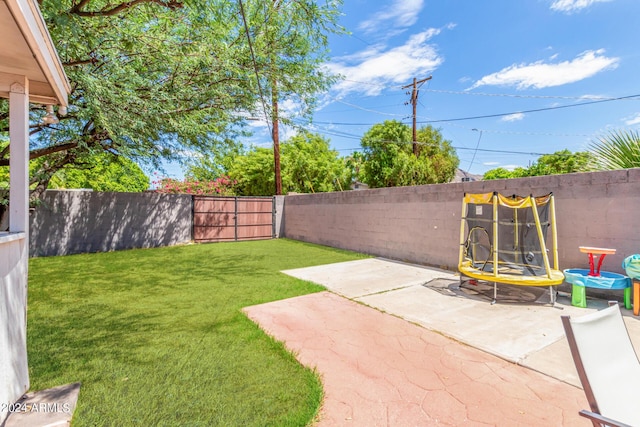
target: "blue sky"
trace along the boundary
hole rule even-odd
[[[527,166],[541,155],[568,148],[572,152],[586,150],[590,142],[612,130],[640,128],[640,39],[637,28],[640,0],[344,0],[341,24],[351,34],[330,37],[331,60],[327,67],[345,78],[322,96],[312,124],[305,127],[330,139],[332,147],[344,155],[360,149],[360,137],[373,125],[393,118],[411,125],[411,105],[404,105],[410,98],[403,86],[432,75],[420,88],[417,113],[418,127],[430,124],[438,128],[456,149],[462,169],[478,175],[497,167]],[[248,142],[257,145],[271,145],[269,136],[255,123],[256,135]],[[292,132],[285,129],[280,139],[286,139]]]

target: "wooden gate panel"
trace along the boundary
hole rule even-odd
[[[201,212],[194,216],[194,225],[204,227],[216,225],[219,226],[234,226],[234,213],[203,213]]]
[[[233,227],[220,227],[210,226],[208,227],[201,227],[197,229],[198,237],[193,239],[197,242],[205,242],[228,241],[236,241],[235,231]]]
[[[235,203],[233,199],[211,198],[206,199],[196,196],[194,199],[194,212],[212,213],[216,212],[221,213],[235,213]]]
[[[273,222],[274,218],[273,211],[273,198],[226,197],[194,196],[193,229],[194,241],[199,242],[208,242],[246,240],[267,239],[273,238]]]

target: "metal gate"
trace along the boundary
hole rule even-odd
[[[274,197],[227,197],[205,196],[193,196],[193,231],[194,241],[199,243],[229,241],[268,239],[274,238],[275,233],[274,222]]]

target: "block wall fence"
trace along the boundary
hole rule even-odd
[[[192,199],[190,195],[161,194],[152,192],[138,193],[117,193],[82,191],[48,191],[30,218],[30,256],[56,256],[80,253],[103,252],[136,248],[167,246],[190,242],[192,238]]]
[[[588,268],[588,256],[578,251],[578,246],[591,246],[617,249],[617,254],[606,256],[602,270],[624,273],[621,264],[626,256],[640,252],[640,169],[523,178],[517,179],[467,182],[330,193],[285,196],[283,223],[283,235],[288,238],[371,254],[388,258],[457,271],[462,200],[464,193],[481,193],[497,191],[506,195],[538,196],[553,192],[555,198],[560,268]]]
[[[618,171],[585,173],[504,180],[468,182],[341,192],[276,196],[276,236],[367,253],[373,255],[452,270],[457,269],[462,198],[464,193],[499,192],[508,195],[541,195],[553,192],[555,196],[560,268],[588,268],[588,257],[578,251],[579,245],[616,248],[618,253],[605,257],[603,270],[624,273],[621,263],[626,256],[640,252],[640,168]],[[47,191],[43,201],[30,218],[30,256],[49,256],[175,245],[190,242],[192,238],[192,196],[151,193],[105,193],[81,191]]]

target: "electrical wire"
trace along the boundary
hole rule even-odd
[[[273,140],[273,135],[266,106],[265,98],[260,79],[252,41],[250,35],[243,4],[242,0],[238,0],[239,5],[241,14],[248,43],[250,50],[253,66],[256,78],[259,91],[264,114],[266,123]]]
[[[531,95],[519,94],[497,93],[478,92],[466,91],[458,91],[426,88],[428,89],[421,89],[428,92],[437,93],[473,96],[498,97],[509,97],[527,99],[569,99],[581,100],[585,99],[602,100],[615,100],[620,98],[615,98],[592,95],[569,96],[557,95]],[[380,87],[385,89],[396,90],[402,89],[402,86],[392,86],[376,83],[359,81],[348,79],[343,79],[342,81]]]
[[[460,95],[482,96],[491,97],[509,97],[527,99],[564,99],[569,100],[573,99],[580,100],[588,99],[597,100],[613,100],[614,98],[593,95],[573,96],[545,95],[531,95],[517,94],[495,93],[474,92],[466,91],[456,91],[432,89],[425,89],[427,92]]]
[[[551,107],[547,107],[536,109],[518,111],[506,113],[501,113],[485,115],[447,119],[442,119],[421,121],[417,123],[434,123],[458,121],[479,119],[488,118],[492,118],[517,114],[521,114],[538,112],[570,108],[601,103],[622,100],[632,99],[640,97],[640,94],[597,100],[574,104],[570,104]]]
[[[533,109],[491,114],[445,119],[429,119],[416,122],[420,124],[441,123],[489,118],[502,117],[517,114],[522,114],[539,112],[578,107],[588,105],[624,100],[640,100],[640,94],[635,94],[621,97],[611,98],[606,98],[579,103]],[[372,126],[379,123],[356,123],[336,122],[318,121],[314,123],[341,126]],[[392,114],[368,109],[344,102],[345,101],[339,101],[344,104],[352,106],[358,109],[384,115],[390,115]],[[395,114],[395,116],[406,118],[407,115]]]

